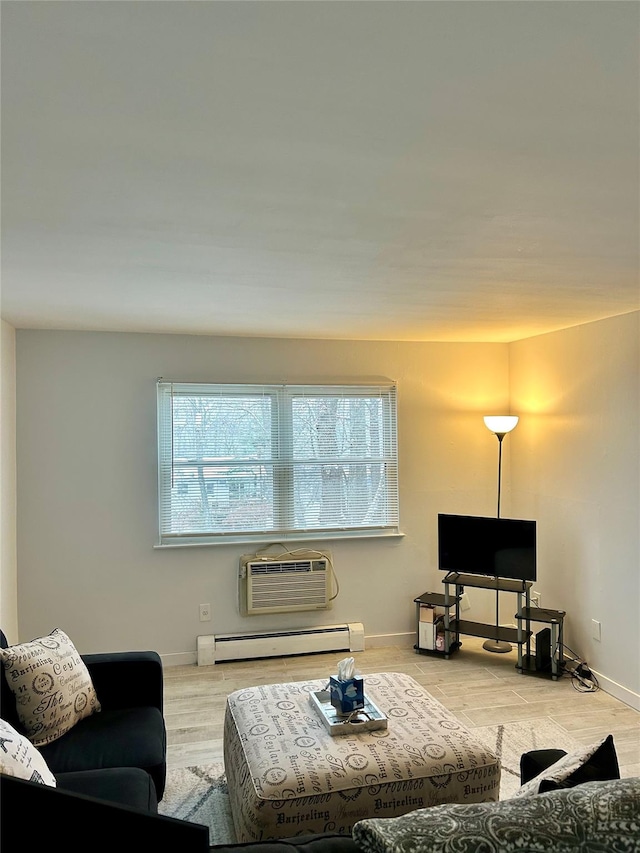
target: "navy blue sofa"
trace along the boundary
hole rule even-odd
[[[163,675],[161,659],[157,653],[150,651],[81,655],[91,677],[103,710],[82,720],[60,738],[40,748],[41,753],[56,779],[58,789],[83,794],[155,813],[164,792],[166,776],[166,732],[163,714]],[[0,677],[0,716],[18,731],[25,734],[17,713],[14,695],[2,673]],[[0,630],[0,646],[9,647],[4,633]],[[24,816],[30,813],[25,805]]]

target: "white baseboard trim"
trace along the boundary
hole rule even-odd
[[[399,646],[405,648],[412,648],[416,643],[416,632],[410,632],[406,633],[373,635],[365,635],[365,649],[378,648],[382,648],[390,646]]]
[[[640,711],[640,695],[610,679],[594,670],[593,671],[601,689],[608,694],[618,699],[628,705],[635,710]]]
[[[165,654],[161,655],[161,659],[164,667],[168,667],[182,665],[191,665],[197,663],[197,655],[195,650],[192,652],[188,652]]]

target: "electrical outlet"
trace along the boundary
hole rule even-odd
[[[534,590],[530,594],[530,598],[531,606],[538,608],[541,608],[541,592]]]
[[[199,617],[201,622],[211,621],[211,613],[210,604],[205,603],[199,605]]]
[[[592,638],[597,641],[601,641],[601,622],[593,619],[591,623],[592,627]]]
[[[460,604],[460,608],[462,612],[469,610],[471,607],[470,601],[468,593],[464,592],[461,596]]]

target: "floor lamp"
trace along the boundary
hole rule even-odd
[[[513,430],[518,422],[518,416],[484,416],[484,422],[488,429],[496,435],[499,443],[498,470],[497,505],[497,518],[500,518],[501,482],[502,464],[502,442],[505,435]],[[497,639],[487,639],[483,645],[485,650],[497,653],[505,653],[511,651],[512,647],[510,643]],[[496,634],[498,633],[499,625],[499,591],[496,587]]]

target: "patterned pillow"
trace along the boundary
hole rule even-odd
[[[578,850],[587,850],[591,853],[637,853],[640,834],[640,777],[613,781],[587,783],[570,789],[555,791],[517,800],[512,799],[494,803],[442,805],[416,811],[400,817],[369,819],[355,824],[352,832],[354,840],[365,853],[478,853],[482,851],[499,851],[503,853],[573,853]]]
[[[605,738],[564,756],[519,788],[511,799],[522,798],[557,789],[570,787],[590,781],[603,781],[616,779],[620,776],[618,763],[612,734]]]
[[[57,627],[50,635],[0,650],[0,658],[8,684],[16,697],[16,709],[21,723],[28,737],[34,745],[45,745],[55,740],[71,729],[80,720],[101,709],[87,668],[69,637]]]
[[[52,787],[56,787],[56,780],[39,751],[27,738],[17,732],[9,723],[0,719],[0,773],[6,775],[41,783]]]

